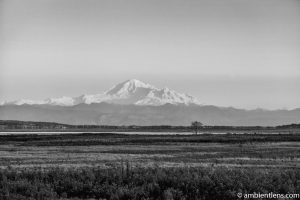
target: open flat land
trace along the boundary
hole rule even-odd
[[[300,195],[300,134],[296,133],[290,134],[212,134],[190,135],[130,135],[106,133],[96,134],[82,134],[36,135],[32,134],[20,135],[0,135],[0,199],[9,200],[36,200],[76,200],[83,199],[94,200],[98,199],[115,200],[197,200],[203,199],[218,200],[227,200],[238,199],[238,195],[250,193],[273,193],[287,195],[289,199],[297,199]]]
[[[59,135],[22,135],[0,136],[0,168],[37,168],[60,167],[70,168],[91,167],[95,167],[108,168],[116,166],[124,162],[129,162],[132,167],[181,167],[188,166],[192,167],[205,166],[212,167],[223,166],[227,167],[284,168],[300,168],[300,134],[294,134],[275,135],[269,134],[233,134],[213,135],[209,134],[201,135],[132,135],[113,134],[109,133],[105,134],[94,134]]]

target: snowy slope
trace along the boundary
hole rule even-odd
[[[20,100],[8,102],[2,102],[0,105],[21,105],[25,104],[34,105],[51,105],[68,106],[72,106],[80,104],[84,104],[99,103],[104,102],[118,104],[131,104],[143,106],[144,105],[150,105],[157,106],[167,104],[171,104],[176,105],[180,104],[189,105],[193,104],[200,105],[201,103],[195,98],[186,94],[179,93],[173,90],[167,88],[159,89],[151,85],[135,79],[131,79],[116,85],[109,90],[103,93],[94,95],[83,95],[76,97],[72,97],[50,98],[43,100],[36,101],[32,100]]]

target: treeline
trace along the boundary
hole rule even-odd
[[[72,199],[90,199],[125,200],[140,200],[144,199],[155,200],[192,200],[196,199],[227,200],[237,199],[237,193],[267,193],[271,192],[281,194],[291,194],[300,193],[300,170],[260,169],[239,169],[215,168],[132,168],[128,163],[117,168],[109,169],[92,168],[84,169],[71,169],[67,170],[58,168],[46,170],[27,170],[19,171],[10,169],[0,170],[0,200],[31,200],[35,199],[39,200]]]
[[[288,125],[284,125],[278,126],[276,128],[280,129],[293,128],[300,128],[300,124],[292,124]]]
[[[0,131],[11,130],[52,130],[65,131],[63,130],[70,131],[90,130],[101,131],[133,131],[138,132],[143,131],[168,132],[166,131],[179,132],[189,132],[194,131],[192,126],[171,126],[167,125],[145,126],[138,126],[134,125],[126,126],[119,126],[97,125],[72,125],[64,124],[49,122],[37,122],[27,121],[5,120],[0,120]],[[211,126],[205,125],[198,127],[198,131],[220,131],[218,130],[225,131],[253,131],[273,130],[292,129],[296,129],[300,128],[300,124],[291,124],[289,125],[284,125],[272,127],[252,126]]]
[[[58,123],[46,122],[41,122],[25,121],[7,120],[0,120],[0,130],[20,129],[69,129],[73,127],[72,125],[62,124]]]
[[[184,144],[191,143],[216,143],[233,144],[254,143],[261,142],[259,143],[272,142],[300,142],[300,134],[294,133],[296,134],[211,134],[189,135],[152,135],[124,134],[104,133],[100,134],[96,133],[82,133],[80,134],[64,134],[42,135],[30,134],[0,135],[0,144],[17,143],[18,145],[31,146],[80,146],[103,145],[137,145],[160,144],[180,143]]]

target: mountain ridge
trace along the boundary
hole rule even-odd
[[[231,108],[220,108],[216,106],[207,106],[189,105],[191,106],[167,104],[159,106],[155,106],[149,105],[145,106],[118,104],[103,103],[84,104],[80,104],[68,107],[64,106],[38,105],[10,105],[0,106],[0,120],[41,121],[63,123],[75,125],[83,124],[92,125],[190,125],[191,121],[200,121],[206,125],[250,126],[273,126],[285,124],[300,123],[300,108],[289,111],[285,110],[266,111],[262,110],[247,110]]]
[[[44,100],[30,100],[24,99],[13,101],[6,102],[2,102],[0,105],[22,105],[26,104],[33,105],[51,105],[72,106],[77,105],[82,103],[86,104],[106,102],[110,103],[121,104],[131,104],[144,106],[145,105],[149,105],[158,106],[163,105],[168,103],[170,104],[177,105],[181,104],[188,105],[194,104],[201,105],[200,101],[196,98],[191,96],[184,93],[180,93],[165,87],[166,88],[159,89],[152,85],[143,82],[136,79],[130,79],[114,86],[107,91],[98,94],[90,95],[81,95],[77,97],[68,97],[64,96],[59,98],[48,98]]]
[[[81,124],[94,125],[190,125],[191,121],[199,121],[207,125],[249,126],[273,126],[300,122],[300,108],[291,110],[270,110],[260,109],[248,110],[229,107],[219,107],[211,105],[204,105],[196,98],[186,94],[177,92],[168,88],[159,89],[151,85],[135,79],[131,79],[116,85],[101,94],[91,95],[83,95],[76,97],[49,98],[41,101],[23,100],[4,103],[0,106],[0,120],[41,121],[63,123],[75,125]]]

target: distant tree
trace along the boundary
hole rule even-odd
[[[193,121],[191,124],[192,129],[195,133],[196,134],[197,134],[201,126],[202,128],[203,124],[201,122],[197,121]]]

